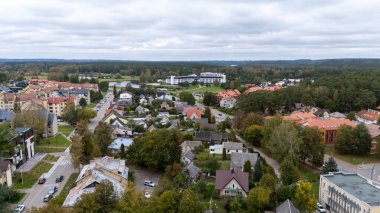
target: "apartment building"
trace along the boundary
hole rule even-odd
[[[0,109],[11,110],[13,112],[16,101],[16,95],[15,95],[11,93],[1,93],[0,96]]]
[[[68,103],[74,103],[75,105],[75,98],[73,97],[51,97],[47,99],[48,107],[49,112],[52,113],[56,114],[58,117],[62,116],[64,109]]]

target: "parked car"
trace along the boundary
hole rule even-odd
[[[148,199],[151,198],[151,194],[148,192],[144,192],[144,196]]]
[[[18,205],[14,210],[15,213],[20,213],[24,212],[25,208],[25,205]]]
[[[46,182],[46,178],[41,178],[38,180],[38,184],[44,184]]]
[[[64,177],[63,175],[59,175],[56,179],[56,183],[59,183],[63,181]]]
[[[326,211],[322,205],[318,202],[317,203],[317,207],[318,211],[322,213],[326,213]]]
[[[43,199],[44,202],[49,202],[52,198],[53,196],[51,194],[47,194]]]
[[[145,180],[144,183],[145,186],[154,187],[155,187],[155,183],[154,182],[149,180]]]
[[[49,194],[54,195],[52,194],[56,194],[54,193],[58,191],[58,187],[57,186],[53,186],[49,188],[48,193]]]

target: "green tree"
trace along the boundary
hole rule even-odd
[[[258,125],[253,125],[245,129],[244,134],[244,139],[249,142],[256,146],[260,147],[261,145],[261,141],[263,137],[262,130],[263,132],[263,127]]]
[[[206,107],[205,110],[204,114],[204,118],[206,118],[210,121],[208,122],[211,122],[211,111],[209,107]]]
[[[331,172],[337,172],[339,171],[338,168],[336,161],[333,159],[335,158],[329,157],[330,158],[326,161],[324,163],[321,169],[321,174],[327,174]]]
[[[194,105],[195,103],[195,99],[193,95],[191,93],[184,91],[185,92],[181,92],[179,95],[180,101],[185,102],[186,102],[190,105]]]
[[[132,182],[129,182],[128,186],[127,186],[122,197],[119,201],[117,206],[118,210],[118,212],[133,213],[143,213],[147,204],[146,200],[143,194],[143,192],[139,191]],[[152,199],[154,199],[153,196]]]
[[[98,85],[99,89],[103,92],[107,92],[109,88],[109,82],[105,81],[98,83]]]
[[[261,164],[260,159],[258,158],[255,164],[254,169],[253,177],[254,181],[258,182],[262,177],[263,176],[263,172]]]
[[[70,83],[79,83],[79,79],[78,75],[74,74],[72,75],[70,75],[70,81],[69,79]]]
[[[244,164],[244,168],[243,171],[248,173],[250,176],[252,172],[251,163],[248,159]]]
[[[14,141],[11,139],[17,134],[9,127],[11,126],[7,123],[3,123],[1,124],[0,125],[0,157],[5,157],[7,158],[13,156],[15,153],[15,149],[16,145]]]
[[[215,116],[212,115],[210,121],[211,124],[215,124],[216,123],[216,119]]]
[[[281,203],[288,199],[291,199],[293,196],[293,192],[292,185],[283,185],[276,191],[276,195],[278,203]]]
[[[302,161],[304,161],[307,159],[314,165],[318,167],[322,166],[323,165],[324,153],[324,148],[323,139],[321,135],[319,130],[316,128],[309,127],[305,127],[301,129],[302,142],[300,145],[299,152],[299,156]]]
[[[101,206],[97,201],[95,193],[89,193],[87,194],[83,194],[80,199],[80,200],[76,202],[73,208],[75,213],[96,213],[101,212],[102,207]]]
[[[211,175],[215,175],[217,169],[218,170],[220,167],[220,163],[217,159],[213,158],[212,158],[208,160],[207,159],[205,166],[208,170],[208,171]]]
[[[70,147],[70,153],[72,158],[71,159],[72,163],[75,168],[78,168],[81,162],[83,150],[83,144],[82,146],[81,136],[79,135],[75,135],[72,140],[72,143]]]
[[[260,114],[254,113],[250,113],[246,115],[247,116],[243,119],[242,126],[242,131],[244,132],[246,128],[247,128],[253,125],[257,125],[262,126],[264,123],[264,118]]]
[[[223,161],[227,160],[227,157],[226,150],[227,149],[223,148],[222,155],[222,159]]]
[[[350,113],[345,117],[348,119],[352,121],[356,121],[356,118],[355,113],[352,112]]]
[[[287,159],[283,161],[280,166],[280,170],[281,176],[280,175],[281,180],[284,185],[290,185],[293,183],[297,182],[299,179],[299,172],[298,170],[291,160]]]
[[[76,114],[77,112],[76,121],[84,120],[88,121],[93,118],[95,118],[97,114],[92,109],[88,108],[80,108],[82,109],[77,109]]]
[[[79,102],[79,104],[81,107],[85,107],[87,104],[87,103],[86,99],[82,98],[81,98]]]
[[[355,143],[355,149],[352,150],[352,152],[358,155],[364,155],[369,153],[371,148],[371,140],[372,142],[371,136],[368,129],[365,125],[361,123],[354,128],[352,133],[354,138],[353,140]]]
[[[273,191],[274,193],[276,182],[277,182],[276,177],[275,177],[272,175],[267,173],[263,175],[259,182],[259,186],[268,188],[269,189]]]
[[[205,92],[203,98],[203,104],[206,106],[212,106],[217,104],[217,102],[216,95],[213,93],[209,92]]]
[[[236,196],[232,198],[229,203],[229,207],[231,212],[244,212],[246,211],[245,200],[242,196]]]
[[[301,180],[295,190],[295,192],[293,198],[293,199],[302,211],[307,212],[312,212],[316,210],[316,204],[315,206],[316,201],[312,189],[312,184],[303,180]]]
[[[59,205],[51,203],[49,203],[49,204],[37,209],[32,209],[32,213],[52,213],[50,212],[59,213],[68,213],[73,212],[66,208],[62,207]],[[0,211],[3,212],[7,212],[5,211]]]
[[[181,197],[177,190],[168,190],[170,191],[166,191],[160,195],[159,200],[159,204],[156,209],[158,213],[174,213],[178,211],[180,200]]]
[[[62,119],[63,120],[71,124],[77,121],[77,111],[75,107],[74,103],[67,103],[64,109],[63,108],[63,113],[61,117]]]
[[[196,193],[190,189],[186,189],[182,192],[181,196],[180,203],[179,201],[178,213],[194,213],[203,212],[204,208],[202,201],[201,201]]]
[[[95,128],[94,133],[94,138],[95,142],[99,148],[102,156],[104,156],[108,154],[109,150],[108,151],[108,147],[112,142],[112,130],[108,123],[103,122],[99,122],[98,126]]]
[[[117,98],[117,92],[116,85],[114,85],[113,88],[113,92],[114,98]]]
[[[272,192],[265,187],[258,186],[250,190],[247,199],[247,207],[249,212],[256,213],[260,213],[267,209],[270,205],[271,196]]]

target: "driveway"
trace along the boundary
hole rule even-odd
[[[114,98],[114,97],[111,92],[106,95],[110,94],[109,98],[106,101],[99,110],[96,117],[92,119],[91,120],[88,126],[89,130],[93,132],[96,127],[100,121],[102,121],[104,117],[106,112]]]
[[[134,177],[134,181],[136,188],[142,191],[147,191],[151,193],[153,193],[154,189],[153,187],[145,186],[144,185],[144,181],[147,180],[153,181],[157,186],[159,180],[161,176],[161,173],[147,170],[147,169],[142,168],[134,166],[128,166],[128,167],[133,173]]]
[[[232,121],[233,117],[232,115],[227,115],[227,114],[220,111],[214,108],[209,108],[211,109],[211,113],[216,119],[216,123],[219,123],[224,121],[228,118],[230,118]]]

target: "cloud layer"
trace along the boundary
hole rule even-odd
[[[319,58],[367,57],[379,57],[380,43],[380,29],[379,25],[380,15],[380,4],[374,0],[217,0],[88,0],[2,0],[0,4],[0,58],[55,58],[78,59],[115,59],[138,60],[237,60]]]

